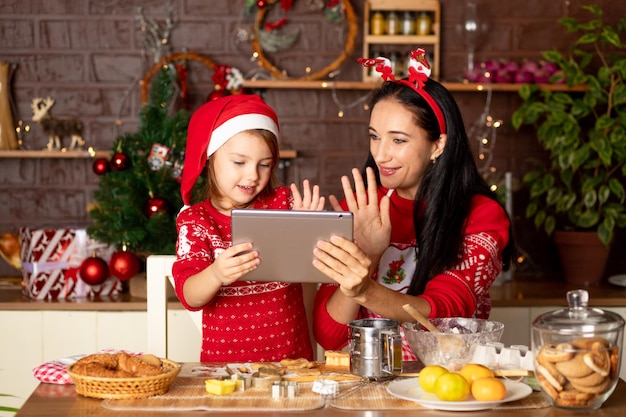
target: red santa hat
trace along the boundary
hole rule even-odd
[[[258,129],[268,130],[278,136],[279,129],[278,120],[274,110],[269,106],[257,94],[240,94],[219,98],[208,102],[203,105],[193,114],[188,127],[184,164],[181,182],[181,194],[185,207],[190,205],[193,188],[197,179],[206,165],[207,158],[216,151],[233,136],[245,130]]]

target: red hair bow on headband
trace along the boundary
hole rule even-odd
[[[359,58],[358,61],[362,66],[367,67],[373,67],[377,72],[381,73],[381,78],[385,81],[395,81],[395,77],[389,59],[382,57],[376,58]]]
[[[431,67],[426,57],[426,51],[421,47],[411,51],[409,55],[408,74],[408,80],[402,80],[396,81],[393,72],[390,60],[384,57],[370,58],[359,58],[358,61],[363,67],[374,67],[376,71],[380,73],[383,80],[400,83],[413,89],[421,96],[425,99],[435,114],[442,134],[446,134],[446,127],[444,115],[439,105],[429,93],[424,89],[426,81],[429,79],[431,72]]]
[[[426,57],[426,52],[423,48],[419,48],[410,52],[410,57],[408,69],[409,76],[408,77],[409,81],[415,83],[419,88],[423,88],[425,83],[430,76],[431,72],[431,67]]]

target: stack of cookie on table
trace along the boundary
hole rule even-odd
[[[325,351],[325,362],[310,361],[304,358],[294,359],[284,359],[277,363],[265,362],[257,362],[238,367],[237,371],[243,374],[250,373],[258,377],[269,376],[278,376],[281,380],[299,382],[308,382],[316,380],[322,376],[326,379],[343,380],[355,380],[360,378],[350,373],[349,364],[349,356],[348,352],[333,351]]]
[[[617,346],[613,346],[603,337],[580,337],[566,343],[544,345],[536,356],[536,379],[545,393],[549,395],[555,405],[565,407],[593,407],[597,403],[601,404],[615,387],[619,371],[619,350]]]

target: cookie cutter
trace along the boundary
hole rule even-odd
[[[282,378],[278,372],[274,369],[269,367],[261,367],[258,371],[251,375],[252,386],[256,388],[271,390],[274,382],[281,382]]]
[[[245,391],[250,388],[252,387],[252,376],[250,375],[233,374],[232,376],[231,374],[231,379],[236,381],[236,385],[235,386],[236,391]]]
[[[299,393],[299,386],[297,382],[293,381],[275,381],[272,386],[272,398],[276,399],[283,398],[295,398]]]

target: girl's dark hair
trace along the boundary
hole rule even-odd
[[[436,81],[429,79],[425,84],[424,88],[439,105],[444,115],[447,132],[447,140],[444,150],[435,163],[427,171],[417,191],[413,211],[418,262],[407,293],[413,295],[422,294],[428,281],[445,270],[457,264],[462,247],[465,222],[469,214],[472,197],[478,194],[486,196],[502,205],[481,176],[476,166],[459,108],[448,90]],[[435,142],[441,134],[435,114],[425,100],[410,87],[394,82],[385,82],[373,99],[371,109],[381,100],[395,100],[412,111],[414,115],[414,122],[426,131],[430,140]],[[513,241],[512,224],[509,231],[509,241],[503,253],[503,265],[508,268]],[[372,167],[376,175],[377,184],[381,184],[378,169],[370,152],[363,170],[363,178],[367,167]]]

